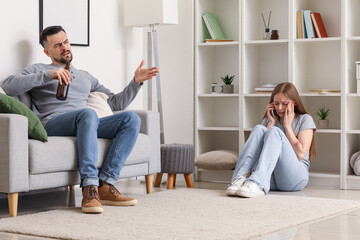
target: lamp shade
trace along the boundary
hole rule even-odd
[[[161,25],[178,24],[178,0],[124,0],[124,22],[125,26],[140,27],[150,26],[150,24]]]

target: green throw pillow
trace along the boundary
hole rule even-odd
[[[0,113],[10,113],[19,114],[24,116],[28,118],[28,132],[29,138],[36,139],[44,142],[48,140],[47,137],[47,133],[42,124],[39,118],[25,105],[16,99],[12,97],[0,93]]]

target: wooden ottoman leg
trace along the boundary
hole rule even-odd
[[[18,193],[9,193],[8,196],[9,213],[10,218],[11,217],[15,217],[17,216],[18,202]]]
[[[190,174],[184,174],[184,177],[188,188],[193,188],[193,184],[192,179]]]
[[[161,173],[157,173],[154,184],[154,187],[159,187],[162,179],[163,173],[159,172]]]
[[[146,190],[148,194],[152,193],[153,179],[153,174],[148,174],[150,175],[146,175],[145,178],[146,186]]]
[[[176,183],[176,174],[174,174],[174,178],[173,187],[175,187]]]
[[[167,183],[167,189],[172,189],[174,185],[174,182],[175,174],[168,174]]]

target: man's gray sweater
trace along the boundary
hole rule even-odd
[[[115,94],[99,83],[97,79],[87,72],[73,67],[70,68],[71,80],[67,99],[64,101],[59,100],[55,97],[59,81],[51,78],[50,70],[64,66],[58,65],[51,65],[38,63],[28,67],[18,74],[12,75],[5,79],[2,85],[3,90],[10,96],[15,96],[20,95],[26,92],[29,92],[33,105],[34,111],[37,114],[44,126],[50,119],[62,114],[72,111],[82,109],[87,107],[87,99],[90,92],[103,92],[109,96],[108,103],[113,111],[118,110],[124,110],[132,101],[136,96],[141,86],[135,83],[134,79],[126,86],[122,92]]]

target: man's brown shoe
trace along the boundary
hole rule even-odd
[[[90,186],[83,187],[83,191],[82,193],[83,197],[82,202],[82,206],[81,208],[83,213],[102,213],[103,211],[102,205],[101,205],[99,196],[98,191],[98,187],[94,185],[90,185]]]
[[[103,184],[99,189],[100,202],[104,205],[123,206],[130,206],[138,204],[136,199],[122,196],[120,192],[112,185],[108,184],[104,181]]]

